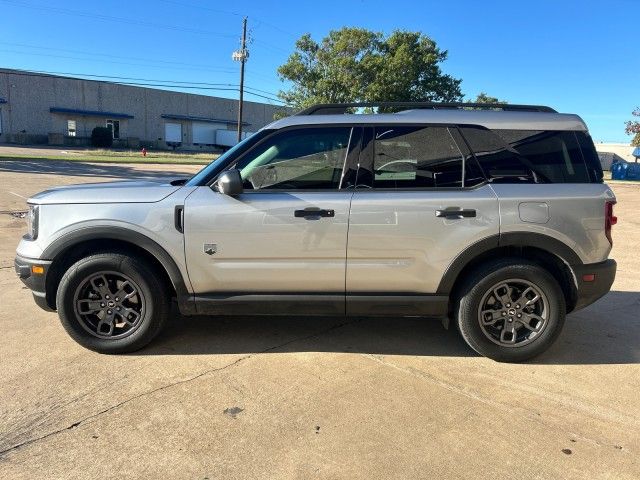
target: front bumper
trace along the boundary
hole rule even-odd
[[[34,259],[19,256],[15,256],[14,267],[17,275],[32,292],[35,301],[38,306],[47,311],[54,311],[48,304],[46,297],[46,277],[49,271],[52,262],[44,260]],[[42,273],[35,273],[33,267],[42,267]]]
[[[614,281],[617,267],[617,263],[612,259],[605,260],[607,261],[592,264],[574,265],[573,269],[577,282],[577,299],[574,311],[585,307],[593,303],[609,292]],[[594,277],[592,281],[585,281],[584,278],[591,275]]]

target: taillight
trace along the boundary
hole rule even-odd
[[[613,245],[612,234],[611,236],[612,226],[617,223],[617,217],[613,215],[613,207],[616,203],[616,201],[606,201],[605,206],[605,234],[611,245]]]

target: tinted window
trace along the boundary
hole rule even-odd
[[[460,132],[457,128],[448,128],[449,131],[464,157],[464,162],[463,166],[464,172],[464,187],[473,187],[485,182],[485,178],[474,156],[464,140]]]
[[[457,187],[462,187],[463,156],[448,129],[444,127],[389,127],[375,127],[373,151],[374,159],[374,188],[405,188],[430,187],[434,188]]]
[[[186,183],[187,186],[192,186],[205,185],[214,179],[220,172],[224,170],[226,166],[258,143],[272,132],[272,130],[261,130],[246,138],[231,148],[201,170]]]
[[[603,172],[601,163],[592,140],[588,133],[582,132],[575,132],[578,142],[590,175],[593,182],[600,183],[603,181]]]
[[[485,174],[494,183],[589,183],[590,177],[574,133],[561,131],[499,130],[492,131],[477,127],[462,127],[463,134],[474,152]]]
[[[351,129],[346,126],[336,128],[309,128],[284,131],[269,138],[242,157],[236,166],[240,170],[245,189],[330,189],[338,187],[347,151]]]

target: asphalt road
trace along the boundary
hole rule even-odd
[[[25,197],[52,185],[135,177],[180,176],[198,167],[137,166],[51,162],[0,161],[0,408],[0,479],[155,478],[208,479],[349,478],[638,479],[640,470],[640,186],[615,185],[620,223],[614,229],[615,246],[612,256],[619,261],[619,273],[612,292],[593,306],[570,316],[558,343],[535,361],[518,365],[500,364],[473,354],[454,331],[445,331],[438,322],[413,319],[214,318],[210,317],[174,318],[168,329],[146,350],[127,356],[104,356],[82,349],[66,335],[54,314],[40,311],[13,272],[13,253],[26,221],[6,213],[23,211]]]

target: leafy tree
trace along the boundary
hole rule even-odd
[[[493,97],[488,95],[484,92],[480,92],[476,97],[475,99],[471,100],[468,101],[471,103],[488,103],[503,104],[507,104],[508,102],[503,100],[499,100],[497,97]]]
[[[635,120],[631,120],[624,123],[626,124],[625,132],[629,135],[635,135],[631,141],[632,146],[640,146],[640,121]],[[631,114],[636,117],[640,117],[640,107],[637,107]]]
[[[291,88],[279,92],[279,96],[289,107],[302,108],[318,103],[363,102],[370,101],[459,101],[462,97],[460,86],[461,80],[443,73],[440,65],[447,57],[447,51],[439,49],[434,40],[419,32],[396,30],[390,36],[360,28],[346,27],[332,31],[319,43],[313,40],[309,34],[303,35],[296,43],[296,50],[278,70],[280,78],[291,83]]]

